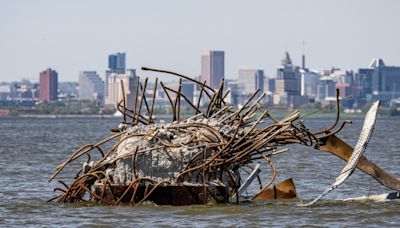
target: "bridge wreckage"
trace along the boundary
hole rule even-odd
[[[158,79],[156,78],[152,98],[146,97],[147,77],[143,82],[138,78],[131,110],[128,106],[124,88],[122,85],[123,100],[118,103],[118,109],[123,115],[123,121],[117,129],[112,129],[112,135],[97,143],[84,146],[75,151],[66,161],[56,167],[55,173],[49,178],[49,182],[56,179],[61,185],[54,188],[61,193],[48,201],[67,203],[86,201],[93,201],[111,205],[138,205],[146,201],[151,201],[160,205],[183,205],[213,203],[236,203],[242,200],[255,201],[296,198],[296,189],[291,178],[273,186],[276,174],[273,158],[289,150],[281,148],[290,144],[301,144],[334,154],[347,162],[334,184],[312,202],[303,205],[310,205],[345,181],[357,167],[383,185],[398,192],[400,188],[400,181],[383,170],[363,156],[374,126],[380,101],[375,102],[367,114],[359,140],[354,148],[335,135],[350,121],[345,121],[339,124],[339,97],[337,93],[336,118],[333,125],[319,132],[311,132],[303,123],[299,111],[294,111],[282,119],[276,119],[260,104],[265,94],[254,93],[241,108],[236,109],[224,100],[230,91],[224,92],[224,83],[216,90],[210,87],[204,82],[199,82],[183,75],[168,71],[146,68],[142,70],[176,75],[180,78],[179,89],[169,88],[160,81],[160,86],[168,98],[172,112],[172,122],[156,121],[153,116]],[[77,172],[70,184],[56,178],[63,169],[84,155],[89,158]],[[200,89],[199,98],[196,104],[187,98],[182,91],[182,80],[188,80],[196,83]],[[250,184],[257,179],[261,190],[252,197],[243,199],[242,194]],[[266,166],[272,169],[270,179],[264,184],[259,175],[261,165],[255,161],[265,161]],[[185,119],[181,117],[181,101],[192,109],[193,115]],[[91,161],[94,154],[98,152],[99,160]],[[205,108],[199,105],[202,100],[209,103]],[[248,178],[240,178],[244,171],[248,173]]]

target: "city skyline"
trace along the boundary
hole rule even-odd
[[[240,105],[257,91],[263,94],[263,103],[280,107],[299,107],[306,104],[315,103],[325,105],[335,99],[336,89],[340,91],[343,106],[348,108],[361,107],[367,103],[377,99],[381,100],[383,105],[388,105],[400,99],[400,70],[400,66],[387,66],[382,59],[373,59],[367,68],[359,68],[355,70],[344,70],[337,68],[315,71],[306,67],[304,54],[302,60],[301,67],[293,63],[289,53],[285,52],[281,61],[281,65],[276,69],[276,78],[269,78],[262,69],[246,67],[239,69],[236,79],[225,79],[224,84],[224,90],[228,91],[226,99],[233,105]],[[28,80],[11,83],[0,83],[0,97],[3,105],[7,106],[14,105],[34,105],[39,101],[87,100],[99,102],[107,108],[115,107],[125,94],[129,105],[134,97],[135,86],[137,81],[136,69],[125,69],[126,53],[110,53],[108,57],[108,68],[106,72],[106,81],[102,80],[96,71],[81,71],[79,75],[79,83],[58,83],[58,73],[50,68],[40,72],[40,84],[32,83]],[[220,88],[224,77],[224,62],[225,56],[224,51],[208,50],[201,54],[202,75],[198,76],[199,83],[210,82],[209,86],[215,89]],[[194,102],[201,92],[194,82],[181,81],[182,85],[182,91],[188,99],[183,99],[189,102]],[[147,90],[148,79],[141,78],[140,83],[144,83],[144,89],[148,95],[152,94],[161,99],[161,106],[168,102],[163,92],[155,94],[149,86],[150,91]],[[176,80],[168,83],[173,86],[179,86]],[[125,93],[121,89],[123,79]]]
[[[307,65],[305,65],[306,69],[309,69],[313,72],[317,73],[322,74],[326,71],[336,70],[353,71],[357,71],[358,69],[371,68],[372,63],[377,60],[385,61],[385,66],[393,66],[395,67],[400,66],[400,62],[397,64],[388,64],[385,58],[380,57],[372,58],[364,64],[360,66],[355,66],[355,68],[342,68],[334,64],[330,67],[318,69],[314,67],[310,67]],[[107,60],[105,64],[104,70],[92,69],[79,69],[71,80],[60,80],[59,70],[57,70],[58,78],[59,82],[79,82],[79,75],[83,72],[94,72],[98,73],[100,78],[106,82],[107,74],[114,73],[123,73],[124,71],[119,71],[115,72],[106,66],[109,66],[109,60]],[[222,77],[225,79],[232,80],[238,79],[240,75],[240,71],[244,69],[255,69],[262,70],[268,78],[273,79],[279,78],[279,74],[276,70],[283,65],[279,64],[273,69],[269,69],[273,71],[273,73],[267,74],[265,69],[251,64],[245,65],[237,65],[237,71],[230,75]],[[0,83],[9,83],[22,81],[27,80],[34,83],[38,83],[39,79],[37,76],[38,72],[34,72],[36,73],[31,77],[24,77],[15,79],[9,81],[0,79]],[[190,77],[194,79],[201,79],[202,63],[202,58],[204,57],[204,53],[211,52],[215,52],[215,50],[207,50],[207,51],[200,53],[199,70],[200,73],[196,75],[186,74]],[[298,67],[303,66],[303,63],[307,61],[307,55],[301,55],[301,61],[297,62],[294,60],[292,64]],[[141,71],[141,67],[134,67],[130,66],[125,68],[125,71],[133,70],[136,71],[147,72],[145,71]],[[126,59],[126,52],[112,52],[113,54],[109,53],[105,55],[109,57],[112,55],[119,54],[123,54]],[[174,77],[170,78],[166,77],[167,81],[171,82],[178,81],[178,79]],[[292,56],[291,51],[284,51],[283,54]],[[145,75],[146,77],[153,78],[158,77],[155,75]],[[57,69],[52,66],[48,66],[44,69]],[[225,50],[220,50],[216,52],[220,52],[224,54]],[[226,65],[225,61],[223,59],[224,65]],[[278,61],[281,62],[282,58]],[[292,60],[291,56],[290,58],[291,62]],[[225,59],[225,54],[223,58]],[[224,71],[226,71],[225,66]]]
[[[108,60],[103,57],[114,52],[125,52],[129,55],[125,65],[138,69],[138,75],[144,74],[139,70],[142,65],[178,71],[191,76],[198,76],[202,70],[197,56],[205,50],[224,50],[226,55],[225,73],[226,79],[235,78],[240,66],[252,66],[263,69],[268,76],[275,77],[275,71],[281,61],[280,57],[285,50],[289,52],[295,65],[301,66],[301,56],[305,50],[307,67],[320,70],[335,67],[354,70],[360,67],[367,67],[372,58],[384,58],[386,65],[400,65],[400,42],[400,32],[396,28],[400,18],[399,11],[400,3],[393,1],[327,1],[265,2],[257,1],[250,4],[229,1],[213,2],[184,3],[175,1],[137,3],[120,1],[116,3],[87,1],[79,3],[42,1],[28,2],[11,1],[0,3],[0,18],[7,22],[2,30],[7,36],[0,36],[0,60],[3,64],[0,70],[0,81],[15,81],[36,78],[37,72],[48,67],[57,69],[60,81],[74,81],[81,70],[96,70],[103,79]],[[113,5],[118,5],[117,17],[106,16]],[[74,17],[69,13],[74,9]],[[132,13],[132,8],[139,9]],[[224,17],[219,16],[224,12]]]

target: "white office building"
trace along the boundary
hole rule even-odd
[[[100,101],[104,101],[104,83],[103,81],[96,72],[97,71],[81,71],[79,75],[79,99],[82,100]]]

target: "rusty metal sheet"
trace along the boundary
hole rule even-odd
[[[264,190],[256,195],[251,201],[261,201],[279,199],[290,199],[295,198],[297,197],[296,188],[295,186],[292,178],[290,178],[283,181]]]

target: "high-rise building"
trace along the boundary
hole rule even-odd
[[[392,99],[396,98],[400,96],[400,66],[386,66],[382,59],[375,58],[377,59],[373,59],[368,68],[359,69],[356,82],[361,88],[362,94],[361,92],[362,99],[366,99],[368,101],[379,99],[384,103],[388,102]]]
[[[259,95],[263,93],[264,91],[264,72],[262,69],[258,69],[248,68],[246,69],[239,69],[239,72],[238,81],[244,92],[252,94],[256,92],[258,89],[260,90]]]
[[[81,71],[79,75],[79,99],[82,100],[103,101],[104,97],[104,83],[96,72],[97,71]]]
[[[219,88],[223,79],[225,75],[224,68],[224,51],[215,51],[211,50],[206,52],[201,55],[201,80],[202,82],[206,81],[206,84],[215,89]]]
[[[112,73],[116,73],[120,74],[125,73],[126,67],[126,54],[117,52],[117,53],[110,54],[108,57],[108,65],[109,71],[110,69]]]
[[[126,103],[126,107],[131,108],[132,106],[135,93],[136,80],[137,80],[136,72],[134,69],[130,69],[127,73],[123,74],[119,74],[113,73],[110,74],[108,80],[108,94],[106,97],[105,104],[109,106],[112,106],[116,108],[118,104],[122,99],[123,101],[123,94],[122,89],[121,82],[123,83],[125,95]]]
[[[276,78],[268,78],[268,91],[272,93],[273,94],[277,93],[276,92]]]
[[[332,77],[328,76],[324,76],[319,79],[318,88],[318,100],[320,101],[324,101],[329,99],[330,98],[334,98],[336,94],[335,86],[335,82],[334,82]],[[335,100],[333,99],[332,99],[330,100]]]
[[[39,100],[42,101],[52,101],[57,100],[58,82],[58,73],[50,68],[49,68],[44,71],[40,73],[39,84],[40,82],[40,87]]]
[[[284,58],[282,60],[281,66],[277,70],[277,76],[275,81],[275,85],[276,93],[274,96],[274,104],[288,105],[292,107],[297,107],[303,104],[308,102],[307,97],[305,96],[301,96],[301,80],[300,67],[293,65],[288,52],[285,52]]]
[[[182,89],[182,94],[191,102],[193,103],[194,101],[194,97],[195,83],[191,81],[187,80],[183,80],[182,82],[182,86],[181,91]],[[186,104],[186,101],[184,101],[183,104]]]
[[[315,99],[318,95],[318,85],[320,77],[319,73],[318,72],[306,69],[302,69],[300,70],[301,78],[301,95],[304,96],[308,96],[309,98],[313,98]]]
[[[285,94],[289,96],[299,96],[301,92],[301,78],[299,70],[299,67],[293,65],[290,57],[288,52],[285,52],[285,54],[280,67],[277,69],[276,88],[276,93],[279,95],[283,95]]]
[[[127,54],[118,52],[116,53],[110,54],[108,57],[108,69],[106,70],[105,79],[104,93],[107,97],[108,93],[108,79],[109,75],[113,73],[118,74],[124,74],[126,71],[126,55]]]

